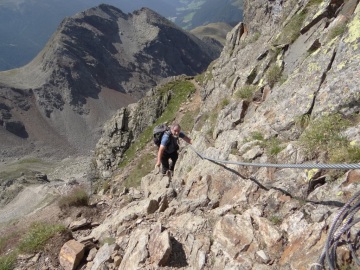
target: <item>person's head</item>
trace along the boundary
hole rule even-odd
[[[171,132],[174,137],[178,137],[181,130],[181,128],[179,124],[173,124],[171,127]]]

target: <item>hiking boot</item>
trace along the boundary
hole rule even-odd
[[[172,177],[172,173],[169,169],[166,173],[166,174],[169,178]]]

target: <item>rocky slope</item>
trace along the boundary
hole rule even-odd
[[[196,37],[183,31],[164,18],[150,10],[145,8],[130,14],[125,14],[118,9],[107,5],[101,5],[64,20],[45,47],[34,60],[22,68],[0,72],[0,113],[1,156],[14,156],[36,151],[50,152],[52,156],[79,153],[86,153],[93,148],[99,138],[101,125],[107,119],[118,109],[138,100],[149,87],[153,86],[166,77],[182,74],[194,75],[204,70],[213,59],[218,56],[217,52]]]
[[[341,207],[359,190],[360,170],[308,170],[278,167],[239,166],[215,161],[282,164],[327,163],[332,161],[345,162],[359,162],[359,156],[346,155],[346,151],[359,154],[359,89],[357,84],[359,72],[360,6],[357,0],[341,1],[279,1],[245,1],[245,22],[238,25],[228,34],[226,45],[219,59],[208,68],[207,72],[197,79],[203,83],[199,113],[193,110],[186,114],[187,106],[183,105],[181,114],[194,116],[195,123],[190,134],[194,142],[191,148],[183,145],[174,175],[171,179],[152,172],[142,177],[140,186],[122,189],[131,169],[140,170],[140,166],[117,170],[117,164],[124,152],[115,153],[109,164],[111,169],[110,189],[101,191],[109,206],[100,226],[82,231],[72,225],[74,241],[65,244],[59,254],[62,266],[71,267],[74,260],[69,259],[69,250],[83,258],[78,269],[224,269],[315,269],[332,225]],[[343,236],[336,250],[337,257],[330,259],[339,269],[356,268],[355,256],[360,257],[356,239],[360,227],[357,223],[348,231],[349,243],[356,243],[352,254]],[[99,148],[105,150],[107,142],[112,150],[113,132],[120,123],[131,123],[132,119],[125,119],[122,113],[119,117],[108,122]],[[152,150],[154,158],[147,161],[154,165],[156,149],[149,147],[138,148],[134,162]],[[40,253],[38,263],[52,269],[50,260],[46,260],[46,253]],[[150,124],[146,122],[128,127],[144,129]],[[214,160],[210,161],[199,157],[193,149]],[[324,137],[310,148],[308,144],[318,137]],[[346,120],[338,131],[332,128]],[[35,265],[33,258],[26,266]],[[356,207],[353,216],[359,218]],[[86,221],[74,220],[79,223],[90,224]],[[138,107],[137,112],[147,111]]]
[[[117,193],[118,188],[114,188],[116,210],[97,228],[89,235],[96,240],[112,236],[120,248],[117,252],[123,258],[118,269],[148,269],[152,265],[162,266],[166,269],[177,266],[186,269],[309,269],[319,258],[330,226],[340,207],[358,190],[360,179],[358,170],[342,171],[312,170],[261,168],[231,165],[223,166],[200,159],[190,148],[184,148],[174,176],[171,180],[152,173],[142,178],[141,187],[126,194]],[[357,76],[359,72],[358,46],[360,36],[357,28],[360,18],[360,7],[357,1],[250,1],[245,1],[245,22],[238,25],[228,34],[227,43],[220,57],[208,70],[205,76],[200,113],[191,134],[196,149],[207,156],[218,160],[241,161],[260,163],[305,163],[330,162],[330,152],[313,149],[314,155],[309,154],[301,143],[301,136],[324,116],[339,113],[346,118],[355,118],[352,123],[342,131],[342,136],[354,145],[359,145],[359,126],[357,118],[359,111]],[[349,250],[342,246],[338,251],[338,265],[354,265]],[[246,98],[239,94],[245,87],[253,89],[252,95]],[[117,186],[126,179],[113,177],[113,186]],[[269,143],[276,140],[278,151],[273,151]],[[272,70],[275,64],[279,67],[276,80]],[[346,25],[341,32],[332,32],[340,25]],[[128,205],[122,203],[130,197],[135,200]],[[307,119],[308,123],[302,125],[300,119]]]

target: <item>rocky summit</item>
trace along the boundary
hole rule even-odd
[[[205,72],[193,77],[180,76],[171,78],[148,91],[145,97],[135,104],[123,108],[105,123],[102,135],[96,146],[93,159],[96,176],[92,179],[91,207],[73,208],[59,215],[58,221],[66,225],[71,234],[60,243],[52,241],[43,251],[34,252],[17,260],[17,269],[43,268],[48,269],[147,269],[177,269],[282,270],[359,269],[357,263],[360,253],[358,242],[360,189],[360,117],[359,87],[360,63],[360,5],[358,0],[310,0],[306,1],[288,0],[282,1],[244,0],[244,20],[228,33],[225,46],[219,58],[210,64]],[[181,142],[179,158],[173,176],[164,176],[154,169],[157,151],[151,140],[153,126],[164,121],[181,123],[185,133],[192,138],[192,146]],[[90,210],[99,212],[88,216]]]
[[[116,110],[138,100],[150,88],[158,83],[164,78],[181,74],[194,75],[203,71],[219,54],[219,49],[208,45],[194,36],[184,31],[151,10],[144,8],[131,14],[126,14],[116,8],[106,5],[101,5],[65,19],[36,58],[24,67],[7,71],[0,72],[0,116],[1,156],[18,156],[31,153],[63,156],[71,154],[89,153],[99,138],[102,125]]]

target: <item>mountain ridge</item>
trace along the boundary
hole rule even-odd
[[[3,105],[1,121],[9,127],[16,122],[20,130],[31,130],[31,117],[25,117],[24,112],[30,113],[30,108],[38,110],[42,120],[53,133],[43,142],[50,147],[57,133],[66,141],[67,148],[79,151],[88,151],[95,145],[101,128],[100,123],[109,117],[115,110],[135,101],[145,94],[148,88],[154,86],[166,77],[182,74],[194,75],[204,69],[219,53],[197,38],[187,33],[172,23],[149,9],[142,9],[131,14],[125,14],[118,9],[107,5],[101,5],[64,20],[45,47],[34,60],[24,67],[8,71],[0,72],[0,84],[3,92],[13,96],[0,100]],[[29,132],[27,141],[36,141],[33,132]],[[12,104],[12,98],[16,103]]]

